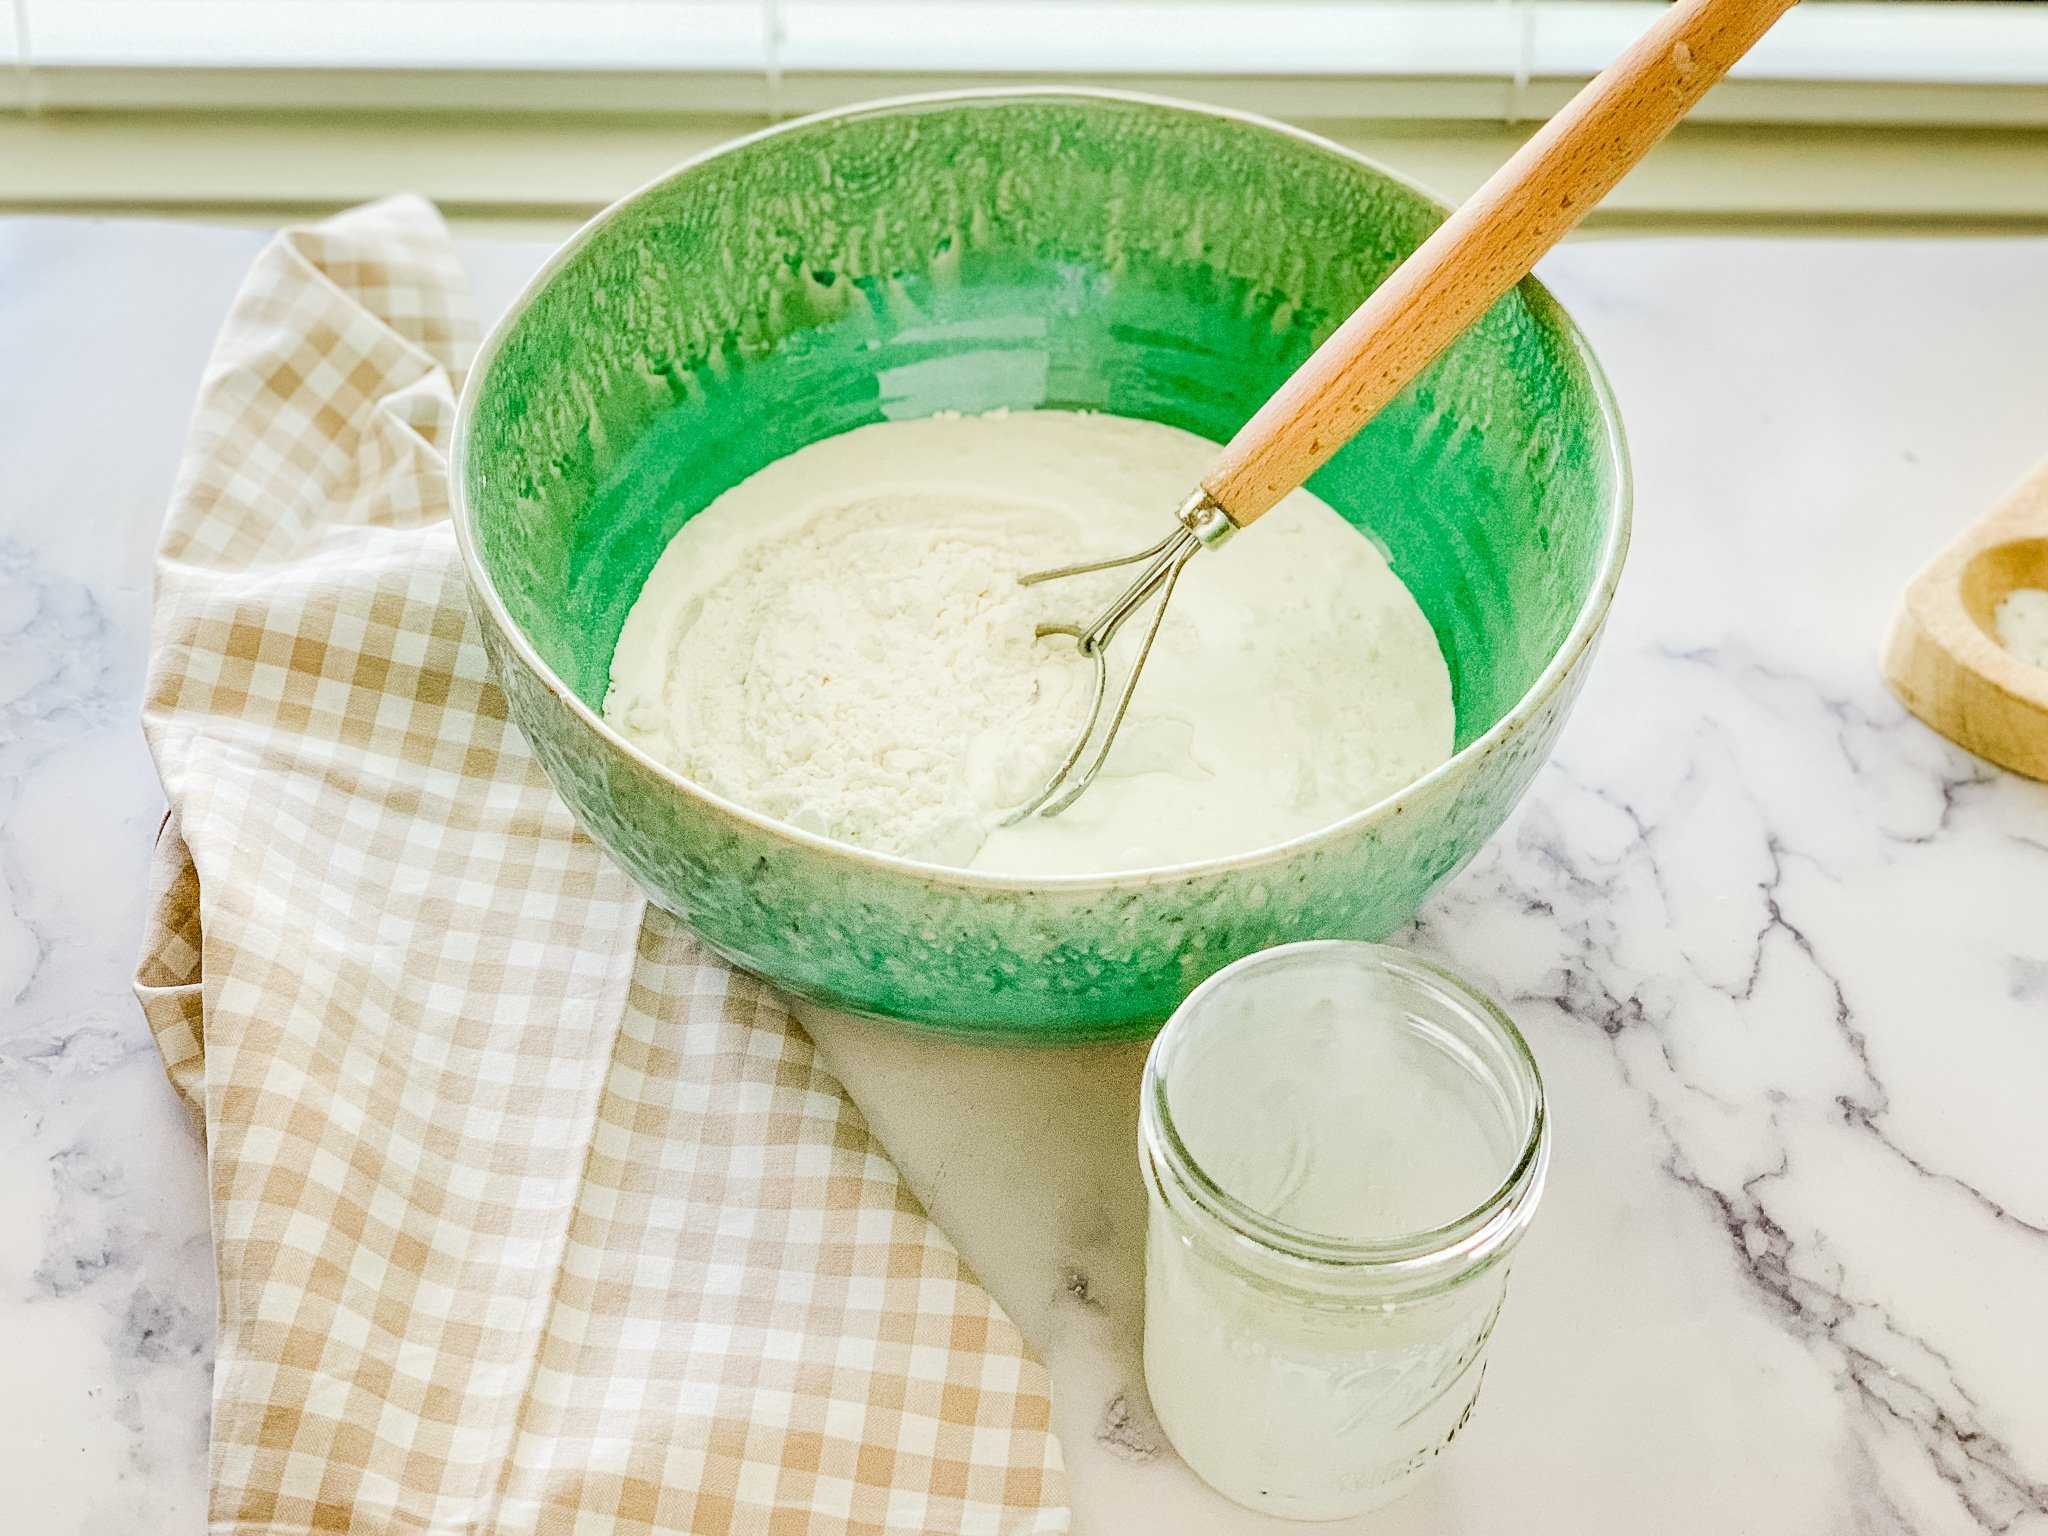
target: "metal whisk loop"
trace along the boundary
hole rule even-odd
[[[1196,495],[1180,510],[1179,526],[1153,546],[1136,553],[1025,575],[1019,584],[1032,585],[1145,562],[1144,572],[1097,618],[1085,627],[1060,624],[1039,625],[1037,636],[1069,635],[1094,666],[1092,698],[1086,721],[1068,753],[1036,797],[1004,819],[1003,825],[1013,825],[1035,814],[1055,816],[1070,806],[1090,787],[1103,768],[1135,694],[1142,670],[1158,635],[1180,574],[1190,559],[1205,546],[1220,543],[1234,528],[1207,495]],[[1101,721],[1109,687],[1108,650],[1120,630],[1156,593],[1159,598],[1109,720],[1092,755],[1086,751]],[[1088,762],[1076,775],[1085,754]]]

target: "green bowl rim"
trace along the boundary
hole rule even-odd
[[[798,828],[721,796],[677,772],[615,731],[554,672],[513,619],[475,548],[467,486],[468,446],[481,385],[510,333],[542,289],[607,225],[644,197],[718,157],[831,121],[855,120],[981,101],[1110,102],[1238,123],[1284,136],[1364,168],[1413,192],[1444,216],[1452,208],[1414,180],[1329,139],[1253,113],[1142,93],[1083,87],[1015,86],[902,95],[821,111],[758,130],[694,155],[612,203],[571,235],[522,288],[479,347],[460,394],[449,454],[451,517],[464,571],[492,621],[520,658],[561,702],[604,741],[683,793],[772,837],[838,857],[941,885],[989,892],[1082,894],[1154,886],[1286,863],[1300,852],[1400,814],[1404,799],[1492,753],[1528,724],[1593,645],[1611,604],[1630,539],[1634,486],[1620,412],[1610,383],[1575,321],[1542,283],[1530,275],[1519,286],[1527,303],[1555,318],[1586,369],[1604,419],[1611,429],[1612,515],[1594,586],[1561,645],[1516,705],[1465,748],[1387,797],[1310,833],[1229,856],[1104,874],[1016,875],[956,868],[862,848]]]

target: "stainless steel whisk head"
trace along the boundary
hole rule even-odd
[[[1019,579],[1027,586],[1143,563],[1144,569],[1128,588],[1089,625],[1040,624],[1037,636],[1067,635],[1074,638],[1080,651],[1093,665],[1092,699],[1086,720],[1069,751],[1037,795],[1005,819],[1003,825],[1013,825],[1035,814],[1054,817],[1069,807],[1093,784],[1105,764],[1128,710],[1179,578],[1188,561],[1203,548],[1219,545],[1237,528],[1206,491],[1196,491],[1177,511],[1177,526],[1158,543],[1134,553],[1028,574]],[[1124,625],[1156,595],[1158,600],[1105,727],[1098,733],[1110,684],[1108,649]]]

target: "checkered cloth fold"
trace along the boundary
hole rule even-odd
[[[577,830],[509,722],[474,634],[449,527],[442,453],[475,330],[453,243],[430,206],[402,198],[282,235],[259,259],[234,306],[210,366],[162,546],[145,726],[169,799],[138,989],[173,1082],[199,1115],[206,1141],[222,1302],[212,1438],[211,1530],[218,1533],[1056,1532],[1068,1527],[1044,1370],[921,1210],[775,994],[722,964],[643,899]]]

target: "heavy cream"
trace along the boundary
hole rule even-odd
[[[1140,1121],[1149,1195],[1144,1362],[1152,1406],[1175,1449],[1208,1483],[1238,1502],[1268,1513],[1315,1520],[1357,1514],[1396,1497],[1449,1446],[1472,1410],[1506,1277],[1506,1256],[1541,1191],[1543,1151],[1540,1089],[1525,1050],[1502,1019],[1457,985],[1374,945],[1319,944],[1268,950],[1214,977],[1166,1026],[1149,1059]]]
[[[999,825],[1056,766],[1084,719],[1090,670],[1068,638],[1035,638],[1039,623],[1091,619],[1130,577],[1129,570],[1026,588],[1020,574],[1149,545],[1214,458],[1214,444],[1165,426],[1121,418],[1048,411],[877,424],[817,443],[763,469],[686,522],[651,571],[614,654],[605,716],[649,752],[719,794],[810,831],[881,851],[948,865],[1015,874],[1098,873],[1215,858],[1307,834],[1385,797],[1446,759],[1454,743],[1450,676],[1428,622],[1374,545],[1313,495],[1298,491],[1227,549],[1198,556],[1184,576],[1116,747],[1098,784],[1060,817]]]

